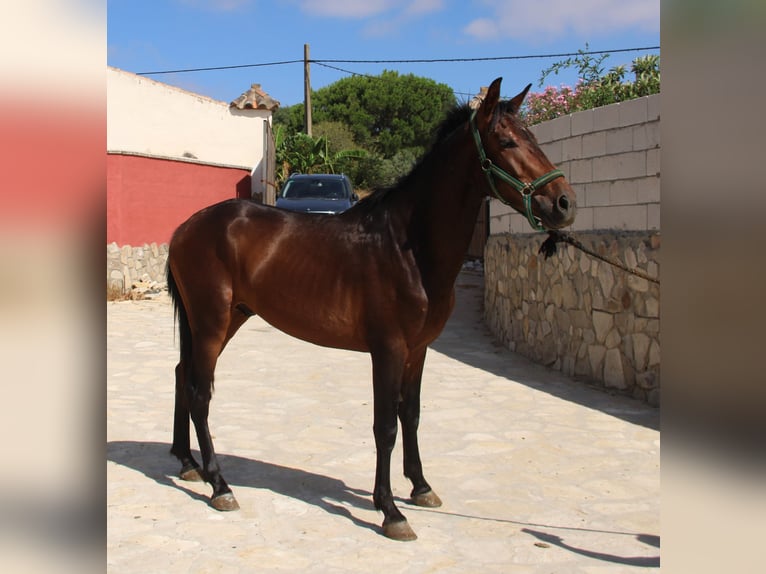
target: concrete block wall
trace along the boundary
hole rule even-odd
[[[588,231],[605,229],[639,231],[654,231],[660,228],[660,96],[659,94],[563,116],[531,127],[542,149],[553,163],[562,170],[577,193],[578,214],[572,230]],[[490,207],[490,234],[513,233],[529,233],[531,229],[525,218],[493,198]]]

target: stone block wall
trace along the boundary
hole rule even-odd
[[[660,369],[660,297],[658,285],[625,272],[568,245],[559,244],[557,253],[547,260],[536,252],[545,236],[540,234],[516,236],[506,235],[490,236],[485,253],[485,320],[491,330],[504,345],[526,357],[572,376],[603,383],[606,387],[626,393],[655,405],[659,405]],[[585,246],[598,253],[616,258],[655,277],[659,276],[660,235],[656,232],[578,233],[578,238]]]
[[[135,290],[148,289],[156,287],[164,287],[166,283],[165,270],[168,252],[168,245],[152,243],[137,247],[133,247],[129,245],[119,246],[115,243],[107,244],[107,288],[115,293],[127,294]]]

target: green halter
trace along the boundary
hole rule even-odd
[[[476,110],[471,115],[470,121],[479,156],[482,169],[486,175],[493,194],[504,204],[509,205],[511,204],[501,196],[496,187],[493,175],[512,186],[522,197],[526,217],[533,229],[544,232],[545,228],[541,223],[540,219],[533,215],[532,208],[532,196],[533,192],[554,180],[565,175],[560,170],[555,169],[528,183],[524,183],[494,164],[487,156],[484,150],[475,120]]]

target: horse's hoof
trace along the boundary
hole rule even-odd
[[[391,522],[384,521],[383,526],[383,534],[390,539],[402,541],[409,541],[416,540],[417,536],[411,528],[406,520],[401,520],[403,521]]]
[[[417,506],[424,507],[434,508],[442,506],[442,502],[438,496],[431,489],[429,491],[419,494],[412,496],[412,503]]]
[[[214,508],[220,511],[232,511],[239,510],[240,507],[233,494],[229,492],[215,497],[211,499],[211,503]]]
[[[181,471],[179,475],[180,479],[185,481],[196,482],[202,482],[204,481],[199,469],[193,466],[192,468]]]

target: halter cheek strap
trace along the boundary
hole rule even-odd
[[[559,177],[564,177],[564,173],[556,168],[531,182],[525,183],[517,179],[495,164],[487,156],[482,144],[475,118],[477,110],[473,110],[470,120],[472,131],[479,156],[481,167],[487,177],[491,191],[503,204],[510,205],[508,201],[501,196],[496,187],[494,177],[497,177],[514,188],[522,197],[526,217],[531,226],[538,231],[546,230],[539,218],[532,213],[532,196],[535,191]]]

